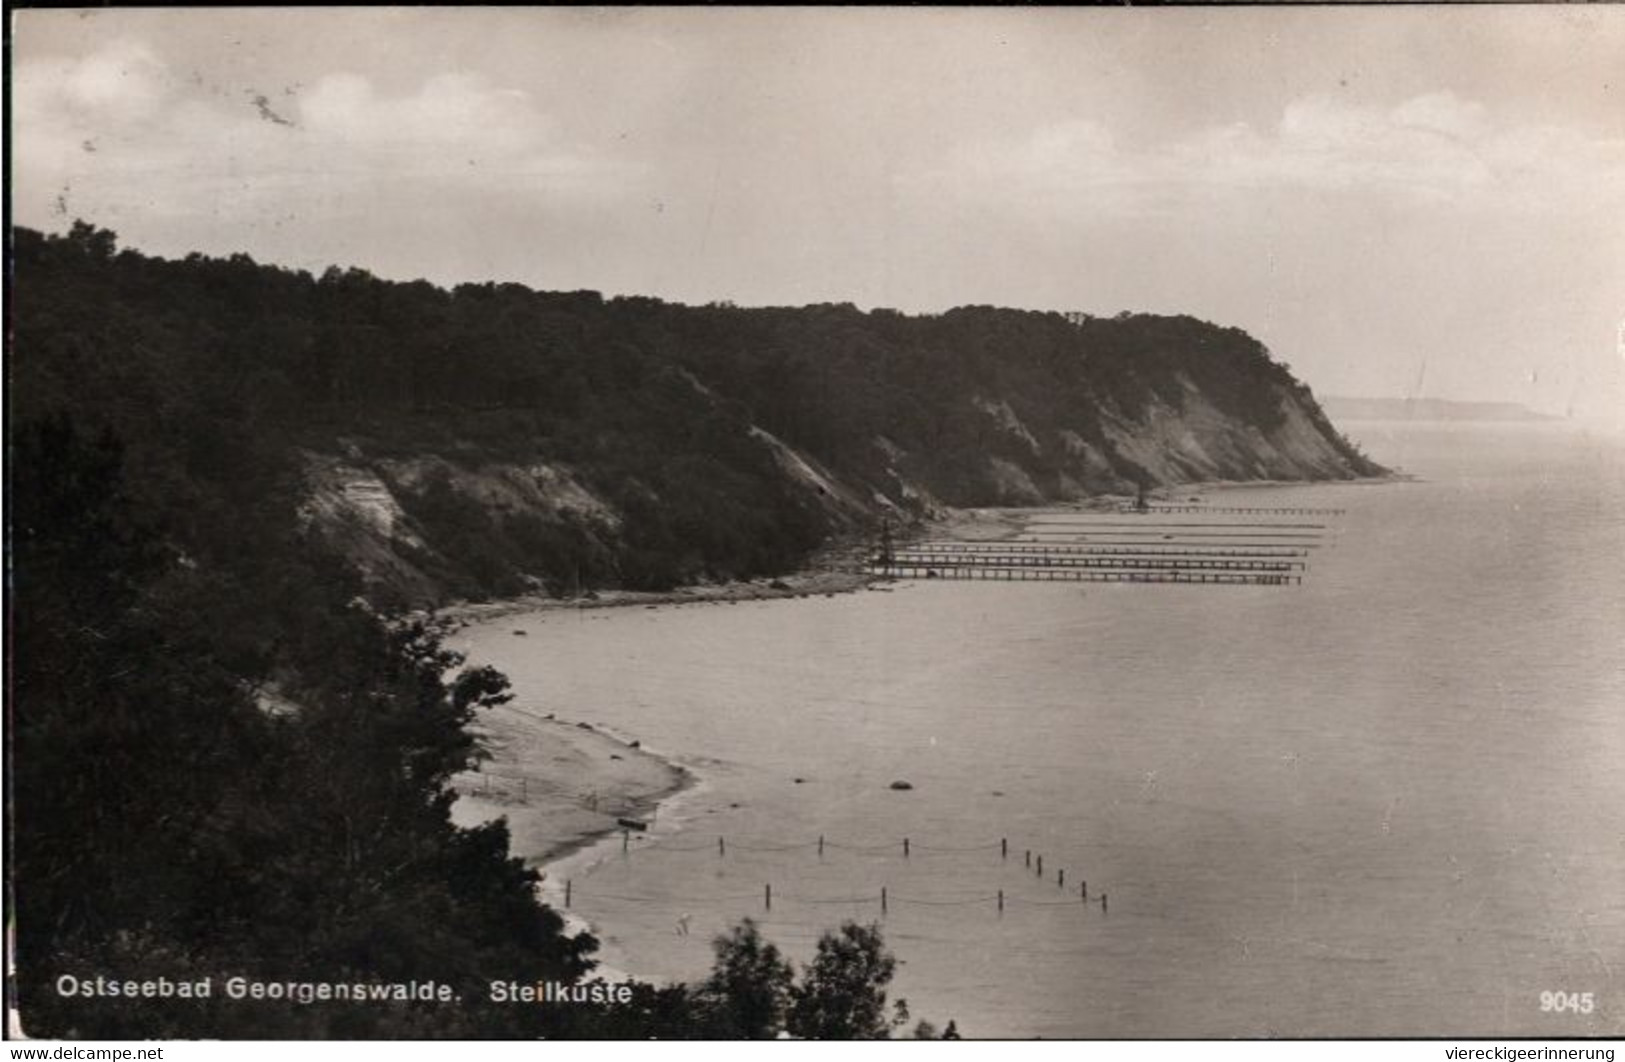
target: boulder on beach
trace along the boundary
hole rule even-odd
[[[630,748],[635,749],[641,749],[641,740],[633,740],[628,743]]]
[[[913,784],[905,780],[892,781],[889,788],[893,790],[902,791],[911,790],[914,788]]]
[[[778,579],[774,579],[768,584],[770,589],[781,591],[788,591],[792,588],[783,581]]]
[[[516,636],[526,636],[528,632],[523,629],[515,629],[512,633]]]

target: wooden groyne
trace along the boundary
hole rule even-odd
[[[928,541],[897,548],[896,553],[919,554],[967,554],[1055,556],[1074,556],[1078,555],[1140,557],[1233,557],[1271,559],[1309,557],[1308,551],[1300,546],[1263,546],[1255,549],[1205,546],[1142,546],[1070,545],[1046,543]]]
[[[1312,551],[1335,545],[1335,529],[1326,522],[1287,519],[1298,515],[1338,515],[1344,510],[1307,507],[1262,507],[1148,504],[1142,503],[1117,510],[1044,514],[1033,519],[1010,539],[956,540],[947,537],[900,543],[893,539],[888,526],[862,569],[868,574],[887,578],[1282,586],[1300,586]],[[1258,516],[1259,520],[1168,520],[1159,516],[1182,513]]]
[[[1304,561],[1267,558],[1221,558],[1174,555],[1158,557],[1125,555],[1105,556],[1071,556],[1028,553],[950,552],[944,551],[916,552],[904,550],[895,553],[890,566],[917,564],[957,566],[986,566],[1069,569],[1073,568],[1151,570],[1211,570],[1287,572],[1306,568]]]
[[[1227,535],[1199,541],[1193,537],[1177,536],[1173,534],[1150,535],[1108,539],[1099,535],[1083,534],[1057,534],[1050,537],[1042,537],[1028,533],[1026,537],[1016,541],[1040,545],[1055,545],[1078,542],[1086,540],[1093,545],[1131,547],[1146,544],[1148,540],[1192,546],[1224,547],[1228,546],[1251,547],[1289,546],[1306,549],[1318,549],[1328,544],[1317,540],[1292,539],[1283,541],[1234,541]],[[1272,536],[1246,536],[1250,537],[1269,538]]]
[[[1345,510],[1337,508],[1293,507],[1245,507],[1213,506],[1197,504],[1154,504],[1141,508],[1129,504],[1118,507],[1118,512],[1159,514],[1172,513],[1203,513],[1253,515],[1344,515]]]
[[[1254,529],[1246,529],[1239,531],[1184,531],[1173,525],[1161,527],[1152,525],[1142,529],[1121,529],[1113,527],[1096,532],[1081,530],[1048,530],[1037,527],[1028,528],[1023,534],[1036,537],[1041,536],[1072,538],[1085,538],[1095,534],[1122,537],[1218,539],[1240,538],[1297,539],[1315,540],[1322,537],[1320,532],[1310,531],[1266,531]]]
[[[891,578],[1026,581],[1060,581],[1114,583],[1162,583],[1284,586],[1301,584],[1301,575],[1269,571],[1189,571],[1164,567],[1154,570],[1098,570],[1063,567],[1035,567],[962,562],[957,564],[939,562],[894,560],[892,564],[870,564],[867,569],[869,574]]]
[[[1048,528],[1091,527],[1112,528],[1142,528],[1186,530],[1208,529],[1212,528],[1232,530],[1243,529],[1300,530],[1325,530],[1330,526],[1323,523],[1252,522],[1231,521],[1217,522],[1157,522],[1144,519],[1110,520],[1095,518],[1056,518],[1045,517],[1032,520],[1025,526],[1029,530]]]

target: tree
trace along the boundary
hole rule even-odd
[[[746,918],[727,935],[717,937],[713,943],[716,959],[712,973],[699,991],[700,1006],[706,1010],[715,1035],[720,1038],[763,1039],[773,1038],[783,1026],[793,992],[793,969],[774,944],[764,939],[753,919]]]
[[[922,1020],[915,1026],[912,1035],[915,1040],[961,1040],[955,1020],[950,1020],[945,1028],[939,1032],[934,1024],[928,1021]]]
[[[788,1028],[795,1036],[812,1039],[887,1039],[892,1029],[906,1022],[908,1015],[905,1000],[896,1001],[893,1016],[888,1018],[886,989],[895,973],[897,961],[886,948],[879,926],[846,922],[835,932],[826,932],[819,941],[816,956],[793,993]]]
[[[100,262],[106,262],[112,259],[117,248],[117,237],[113,231],[100,228],[81,219],[75,219],[67,236],[68,241],[74,246],[80,249],[91,259]]]

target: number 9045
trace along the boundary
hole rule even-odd
[[[1571,993],[1560,991],[1541,991],[1540,996],[1540,1007],[1542,1012],[1552,1012],[1561,1013],[1566,1011],[1581,1014],[1591,1014],[1594,1009],[1594,997],[1592,992],[1578,993]]]

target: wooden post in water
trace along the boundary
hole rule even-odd
[[[623,830],[623,854],[629,850],[629,837],[630,831],[629,828]]]
[[[725,857],[725,839],[719,835],[718,842],[718,847],[719,857]]]
[[[886,914],[888,910],[888,891],[886,887],[882,885],[881,892],[881,897],[882,915]]]
[[[1001,838],[1001,859],[1008,859],[1008,842],[1007,838]]]
[[[1004,891],[1000,888],[997,895],[997,902],[998,910],[1001,914],[1004,910]]]
[[[1031,850],[1024,850],[1024,866],[1031,867]]]
[[[1042,856],[1040,853],[1037,857],[1036,866],[1036,874],[1039,878],[1043,876],[1043,861]]]
[[[1086,880],[1080,880],[1080,895],[1086,902],[1087,898],[1087,884]]]
[[[1057,883],[1058,887],[1064,887],[1064,869],[1062,869],[1057,871]]]
[[[818,855],[821,860],[824,854],[825,840],[824,836],[820,834],[818,841]]]
[[[567,878],[565,893],[565,905],[567,909],[571,906],[572,894],[572,881]]]
[[[909,839],[905,837],[903,840],[903,853],[906,859],[910,856],[910,843]]]
[[[772,907],[772,888],[770,882],[764,886],[764,901],[765,909],[770,912]]]

